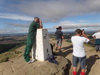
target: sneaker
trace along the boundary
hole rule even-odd
[[[28,64],[32,63],[36,60],[34,59],[33,59],[29,61]]]

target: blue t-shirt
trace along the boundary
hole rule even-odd
[[[58,30],[55,32],[56,38],[57,39],[62,39],[63,33],[64,32]]]

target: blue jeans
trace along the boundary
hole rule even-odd
[[[73,56],[73,67],[77,67],[78,63],[80,63],[81,69],[85,69],[86,56],[82,57],[79,57]]]

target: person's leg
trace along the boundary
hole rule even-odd
[[[58,47],[59,51],[61,51],[62,41],[62,39],[59,39]]]
[[[99,55],[100,53],[100,44],[99,46]]]
[[[34,39],[34,42],[32,46],[33,46],[32,51],[32,59],[27,63],[31,63],[35,61],[36,60],[35,56],[36,58],[36,41]]]
[[[79,60],[81,68],[81,75],[85,75],[85,68],[86,56],[79,59]]]
[[[98,45],[98,55],[100,58],[100,45]]]
[[[75,75],[77,75],[77,65],[79,61],[78,57],[73,56],[73,61],[72,59],[73,63],[73,70],[72,74]]]
[[[36,53],[36,41],[34,40],[32,51],[32,59],[35,59]]]
[[[73,72],[77,72],[77,67],[74,67],[73,65]]]
[[[57,38],[56,45],[56,51],[58,49],[58,45],[59,41]]]
[[[33,43],[32,39],[28,38],[27,37],[27,42],[24,54],[24,58],[26,62],[29,62],[30,60],[30,54],[32,47]]]
[[[99,50],[99,45],[95,45],[96,49],[96,52],[100,51]]]

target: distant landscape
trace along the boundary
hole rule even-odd
[[[26,44],[27,34],[22,34],[24,33],[20,34],[22,33],[18,34],[0,34],[0,54],[14,49],[21,46]],[[64,36],[67,42],[72,42],[70,40],[71,36],[75,35],[74,34],[74,32],[64,32]],[[91,35],[95,32],[88,32],[85,34],[89,34],[88,35],[91,40],[90,45],[93,46],[94,46],[94,40]],[[55,35],[53,31],[52,33],[50,32],[49,34],[50,38],[54,38],[55,40]]]
[[[1,34],[0,37],[0,54],[14,49],[21,46],[25,44],[26,40],[27,34]]]

